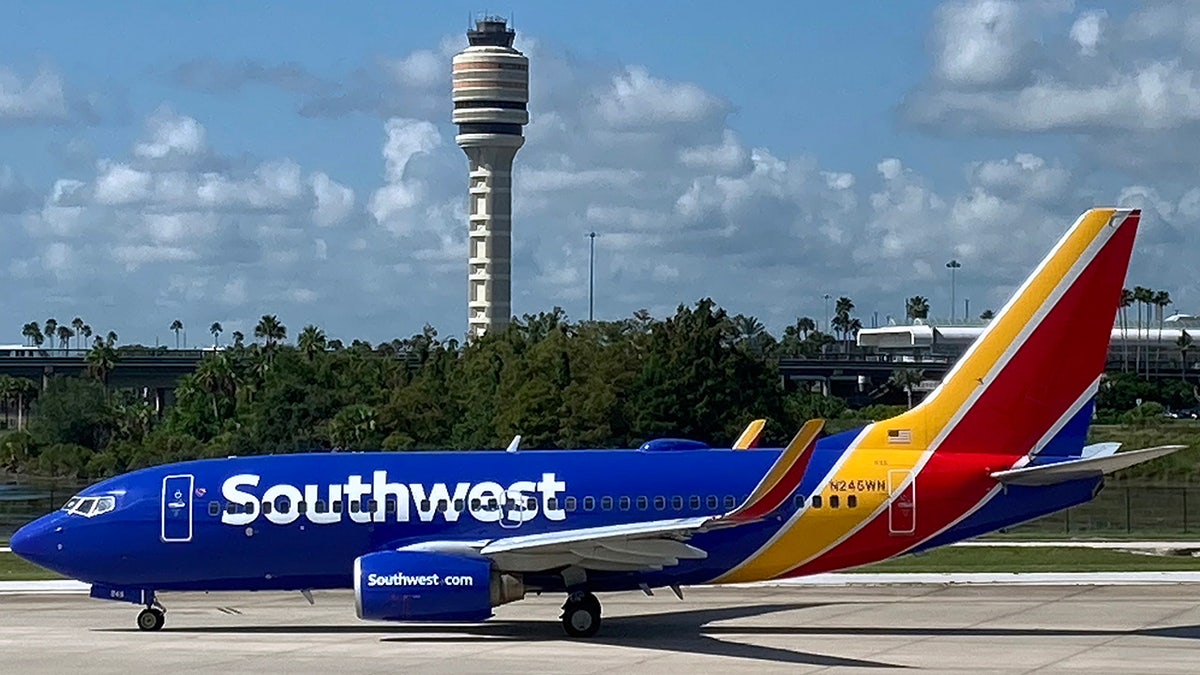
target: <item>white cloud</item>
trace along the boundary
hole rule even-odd
[[[314,220],[318,225],[325,226],[333,225],[344,221],[353,212],[355,201],[354,191],[350,188],[335,181],[323,172],[315,172],[309,180],[317,202],[313,213]]]
[[[1078,17],[1071,28],[1069,35],[1074,40],[1082,54],[1090,56],[1096,54],[1097,48],[1103,36],[1104,28],[1108,13],[1103,10],[1086,11]]]
[[[21,122],[25,123],[64,120],[68,115],[68,107],[62,79],[56,72],[47,68],[39,69],[35,75],[25,83],[16,72],[0,66],[0,122]]]
[[[178,114],[167,107],[162,107],[147,120],[145,138],[133,147],[133,154],[144,159],[160,160],[174,156],[193,157],[203,154],[207,150],[204,127],[193,118]]]

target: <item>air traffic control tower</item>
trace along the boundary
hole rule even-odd
[[[528,58],[512,47],[516,32],[502,18],[484,17],[468,33],[469,47],[453,57],[453,123],[458,125],[457,143],[469,157],[468,242],[469,246],[468,307],[468,338],[476,338],[493,329],[502,330],[508,325],[511,315],[511,205],[512,167],[516,152],[524,142],[522,127],[528,123]]]

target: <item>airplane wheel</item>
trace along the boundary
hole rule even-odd
[[[137,624],[139,629],[145,631],[156,631],[161,629],[165,622],[165,614],[160,610],[156,608],[146,608],[140,612],[137,618]]]
[[[601,606],[596,596],[590,593],[569,596],[563,608],[562,621],[565,632],[571,637],[578,638],[585,638],[594,636],[599,630],[601,622]]]

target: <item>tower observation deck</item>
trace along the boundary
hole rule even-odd
[[[468,216],[469,269],[468,276],[468,338],[479,337],[489,330],[506,328],[511,316],[511,185],[512,167],[516,152],[523,144],[523,126],[528,123],[528,58],[512,47],[516,32],[502,18],[484,17],[467,34],[469,46],[453,58],[453,123],[458,126],[457,142],[469,159]]]

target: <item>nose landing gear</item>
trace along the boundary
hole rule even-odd
[[[152,606],[144,609],[137,615],[137,625],[140,630],[147,631],[156,631],[161,629],[165,622],[165,613],[162,609]]]
[[[589,592],[577,592],[569,595],[563,606],[562,621],[565,632],[571,637],[578,638],[585,638],[594,636],[600,628],[601,620],[601,606],[595,595]]]

